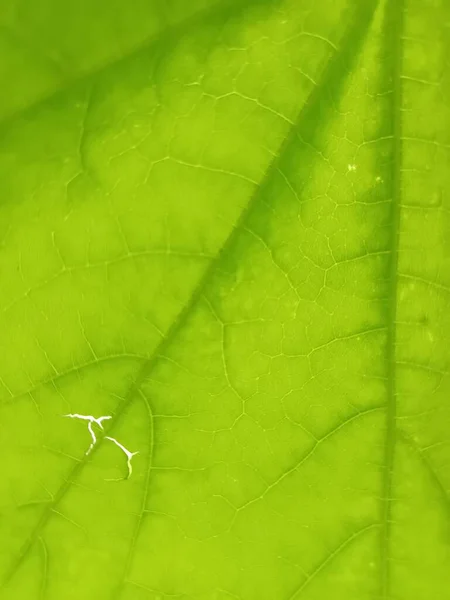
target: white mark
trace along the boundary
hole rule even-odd
[[[62,415],[63,417],[74,418],[88,421],[88,429],[92,439],[92,441],[88,449],[85,454],[85,456],[89,454],[96,443],[97,439],[94,431],[91,424],[95,422],[103,431],[102,421],[107,420],[113,418],[110,416],[103,416],[96,418],[91,415],[83,415],[76,413],[73,414],[68,414]]]
[[[98,418],[93,417],[95,416],[89,415],[84,415],[76,413],[72,413],[74,414],[68,414],[62,415],[63,417],[76,418],[89,421],[92,422],[96,422],[103,430],[102,421],[105,420],[113,418],[110,416],[102,416]]]
[[[128,451],[123,445],[114,438],[105,435],[105,439],[107,439],[113,442],[114,443],[126,454],[127,458],[127,462],[128,474],[125,478],[125,479],[129,479],[131,476],[132,472],[132,468],[131,461],[133,457],[139,453],[139,451],[133,452]]]
[[[349,172],[353,172],[356,171],[357,167],[356,164],[348,164],[347,167]]]
[[[102,423],[104,420],[108,420],[112,418],[112,416],[101,416],[97,418],[91,415],[84,415],[76,413],[71,413],[69,414],[62,415],[63,417],[74,418],[89,421],[87,426],[92,440],[88,449],[85,453],[86,457],[90,453],[97,442],[97,437],[91,425],[95,422],[103,431],[104,429]],[[133,452],[128,451],[123,445],[114,438],[107,436],[104,437],[116,444],[127,456],[127,461],[128,475],[123,479],[130,479],[132,472],[132,468],[131,461],[134,456],[139,453],[139,451]],[[108,481],[117,481],[111,479]]]
[[[377,176],[375,179],[376,183],[383,183],[383,180],[381,176]]]

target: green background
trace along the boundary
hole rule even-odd
[[[262,0],[229,2],[206,0],[3,0],[0,13],[0,596],[1,600],[450,600],[450,352],[450,7],[447,0]],[[61,417],[67,413],[114,416],[104,428],[136,455],[129,480],[109,481],[126,476],[126,456],[102,437],[87,457],[90,435],[83,421]]]

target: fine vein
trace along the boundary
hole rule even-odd
[[[331,93],[337,103],[345,89],[345,83],[358,56],[370,26],[376,5],[376,0],[356,5],[353,13],[349,17],[349,25],[343,36],[341,46],[328,61],[323,70],[319,81],[304,105],[300,108],[297,117],[289,129],[277,153],[268,166],[260,184],[255,190],[248,203],[215,257],[211,261],[190,297],[149,359],[143,362],[133,382],[117,407],[108,427],[104,431],[109,434],[123,418],[134,399],[138,395],[143,384],[187,322],[195,307],[201,300],[220,263],[233,247],[243,228],[263,199],[272,177],[278,173],[283,160],[301,140],[311,140],[324,125],[323,120],[324,110],[330,106],[329,99]],[[75,464],[54,496],[53,500],[43,512],[40,519],[23,545],[5,578],[5,582],[11,579],[27,555],[40,533],[45,527],[52,512],[65,496],[86,465],[89,459],[97,452],[101,441],[92,448],[89,456],[85,455]],[[309,146],[306,142],[302,147],[305,152],[309,151]]]

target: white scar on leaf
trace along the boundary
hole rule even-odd
[[[92,423],[96,423],[103,431],[102,421],[107,420],[113,418],[110,416],[103,416],[96,418],[91,415],[83,415],[75,413],[73,414],[68,414],[62,415],[63,417],[74,418],[88,421],[88,429],[91,435],[92,441],[88,449],[85,454],[88,455],[91,451],[95,444],[96,444],[97,440],[95,433],[92,428]]]
[[[112,418],[112,416],[101,416],[97,418],[91,415],[84,415],[76,413],[61,415],[64,417],[79,419],[88,421],[87,427],[92,439],[91,444],[85,453],[86,457],[90,453],[97,442],[97,438],[93,429],[91,424],[96,423],[103,431],[104,429],[102,423],[104,420],[108,420]],[[111,441],[121,449],[127,457],[127,461],[128,475],[123,479],[129,479],[132,473],[132,468],[131,461],[134,456],[140,452],[131,452],[128,450],[119,442],[114,438],[106,435],[105,438]],[[116,481],[115,479],[110,481]]]
[[[128,474],[126,478],[124,479],[128,479],[131,477],[132,473],[132,466],[131,461],[134,456],[139,453],[139,451],[133,452],[128,451],[125,447],[114,438],[105,435],[105,439],[107,439],[113,442],[114,443],[126,454],[127,458],[127,462]]]

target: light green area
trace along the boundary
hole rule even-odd
[[[336,0],[170,1],[6,0],[0,11],[0,428],[0,599],[16,600],[450,600],[450,336],[450,9],[446,0]],[[112,415],[91,452],[87,423],[62,414]],[[126,454],[104,437],[105,432],[134,453],[132,477],[125,480]]]

